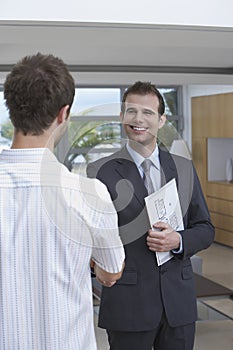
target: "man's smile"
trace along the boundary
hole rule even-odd
[[[145,127],[137,127],[139,126],[130,125],[130,127],[134,130],[139,132],[143,131],[147,131],[149,129]]]

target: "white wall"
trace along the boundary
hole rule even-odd
[[[229,175],[228,181],[232,180],[233,175],[231,170],[227,177],[228,171],[226,169],[226,165],[229,160],[233,161],[233,138],[208,138],[207,148],[208,156],[208,181],[223,181],[227,179]]]
[[[0,20],[24,20],[69,21],[94,22],[136,23],[187,25],[195,25],[227,27],[233,26],[233,4],[232,0],[211,0],[197,0],[193,1],[181,0],[145,0],[141,1],[129,0],[119,0],[112,2],[108,0],[87,0],[83,1],[79,0],[68,0],[64,1],[60,0],[42,0],[38,1],[24,0],[20,3],[16,0],[9,0],[7,1],[2,1],[1,5]]]

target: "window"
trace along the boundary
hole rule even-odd
[[[4,103],[3,92],[0,86],[0,151],[4,148],[10,148],[11,142],[13,135],[13,127],[9,118],[8,112]]]
[[[119,120],[121,101],[121,97],[127,87],[103,87],[77,88],[71,112],[71,121],[66,141],[67,151],[61,160],[65,163],[67,167],[71,170],[79,172],[85,172],[85,167],[88,162],[110,154],[119,149],[125,141],[121,124]],[[179,87],[164,87],[159,89],[165,100],[165,112],[167,116],[167,121],[165,126],[159,132],[158,139],[161,145],[170,148],[173,140],[178,138],[182,131],[181,114],[180,108],[181,104],[180,99],[180,91]]]
[[[101,88],[96,87],[92,88],[80,88],[76,89],[74,101],[71,111],[71,121],[66,141],[63,140],[63,147],[65,142],[67,150],[64,155],[62,160],[69,169],[75,171],[80,172],[85,171],[85,166],[87,162],[92,161],[98,158],[112,153],[121,147],[121,126],[119,120],[121,93],[121,89],[117,87],[115,88]]]
[[[118,86],[116,87],[80,87],[76,89],[74,101],[71,111],[71,121],[68,132],[59,144],[55,151],[59,159],[71,170],[80,172],[85,171],[85,167],[88,162],[112,153],[119,149],[125,141],[121,124],[119,118],[121,102],[121,98],[127,86]],[[158,87],[165,100],[165,112],[167,116],[167,121],[165,125],[159,132],[158,139],[160,143],[169,149],[173,140],[182,136],[182,127],[183,123],[181,105],[181,87]],[[3,92],[0,86],[0,125],[1,129],[0,140],[0,149],[10,147],[13,134],[13,128],[9,118],[7,110],[4,104],[3,96]]]

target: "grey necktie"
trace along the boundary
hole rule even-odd
[[[141,165],[144,172],[143,178],[146,189],[147,187],[148,195],[149,195],[154,192],[155,192],[154,188],[150,175],[150,168],[152,165],[152,163],[150,159],[145,159],[142,163]]]

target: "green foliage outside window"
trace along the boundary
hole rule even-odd
[[[14,132],[12,123],[11,122],[9,118],[5,123],[2,124],[1,129],[1,136],[6,138],[7,139],[11,140],[13,136],[13,132]]]

